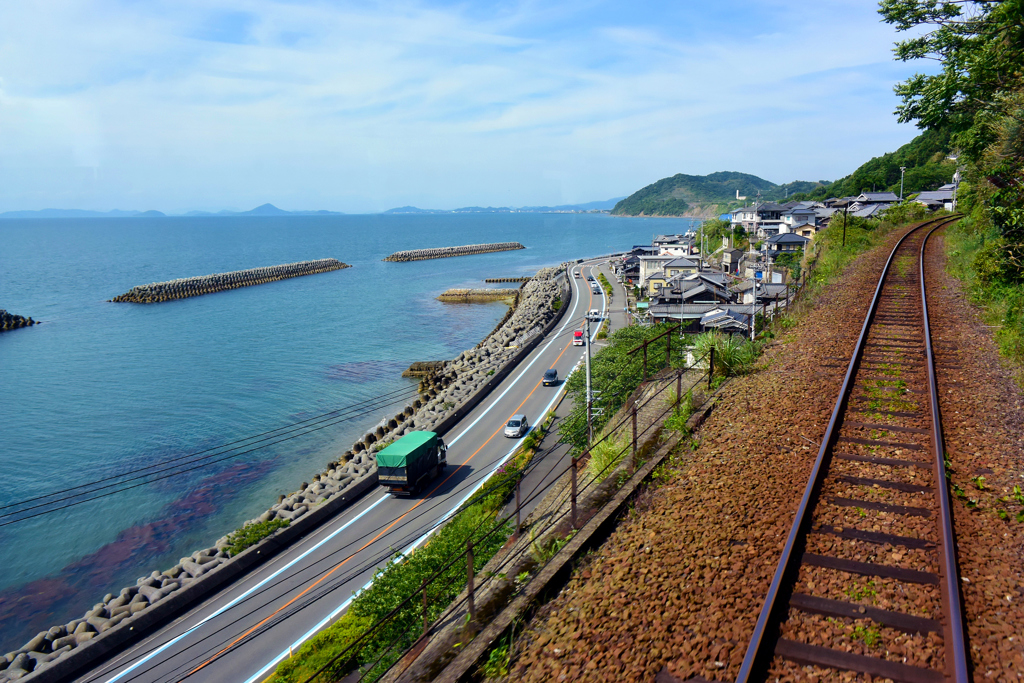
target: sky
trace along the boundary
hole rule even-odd
[[[0,3],[0,211],[52,208],[147,210],[246,210],[267,202],[287,210],[324,209],[362,214],[407,205],[429,208],[571,204],[620,197],[673,173],[747,172],[777,182],[841,178],[869,159],[908,143],[919,131],[895,120],[893,85],[928,66],[893,61],[892,44],[901,36],[881,21],[873,3],[860,0],[602,2],[598,0],[498,2],[346,2],[290,0],[39,0]]]

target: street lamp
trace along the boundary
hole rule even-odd
[[[901,188],[900,195],[899,199],[901,203],[903,202],[904,182],[904,174],[907,167],[900,166],[901,174]]]

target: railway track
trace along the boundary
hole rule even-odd
[[[953,528],[924,280],[924,250],[931,233],[956,219],[947,217],[924,223],[901,238],[883,269],[808,482],[736,682],[802,678],[862,680],[864,675],[914,683],[969,680]]]

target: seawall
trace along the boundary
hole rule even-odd
[[[501,251],[525,249],[524,245],[518,242],[505,242],[501,243],[495,243],[468,245],[448,247],[410,250],[396,252],[382,260],[392,262],[402,262],[452,257]]]
[[[352,267],[335,259],[323,259],[202,276],[148,284],[134,287],[126,293],[113,298],[110,302],[155,303],[186,298],[296,277]]]
[[[518,291],[517,304],[502,323],[481,343],[450,361],[436,362],[421,383],[420,397],[390,418],[386,418],[297,491],[281,499],[252,522],[282,519],[290,523],[234,557],[227,552],[228,536],[222,537],[211,547],[194,552],[167,570],[152,572],[137,579],[136,584],[107,595],[86,614],[42,632],[20,648],[0,657],[0,682],[18,679],[34,682],[58,683],[145,635],[152,628],[193,605],[255,565],[262,563],[377,486],[375,453],[388,441],[414,430],[434,431],[443,436],[490,393],[560,320],[572,295],[564,267],[544,268]],[[557,311],[553,305],[556,300],[563,302]]]
[[[31,317],[27,318],[19,315],[10,314],[5,309],[0,309],[0,332],[12,330],[30,326],[37,324]]]

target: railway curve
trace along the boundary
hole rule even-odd
[[[846,671],[910,682],[968,681],[968,661],[959,577],[925,286],[925,247],[932,232],[956,220],[956,216],[930,220],[909,231],[895,246],[881,274],[808,481],[737,678],[738,683],[799,676],[801,667],[810,667],[821,677]],[[856,625],[852,638],[842,630],[843,619],[853,619]]]

